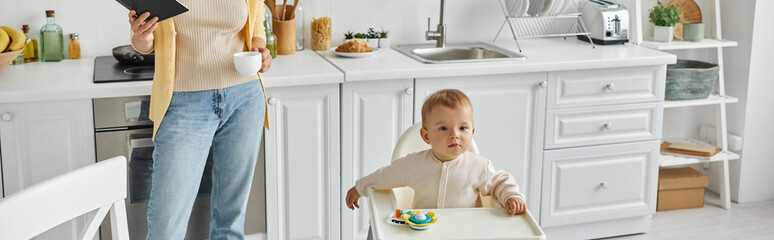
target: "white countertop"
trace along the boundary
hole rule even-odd
[[[366,58],[342,58],[328,51],[300,51],[293,55],[281,55],[273,61],[271,70],[262,76],[267,88],[339,83],[346,81],[357,81],[475,75],[501,74],[531,72],[539,72],[670,64],[677,60],[673,55],[629,44],[591,47],[588,43],[572,38],[555,38],[553,39],[530,39],[520,41],[526,60],[491,62],[444,64],[427,64],[421,63],[392,49],[380,49],[379,54]],[[0,103],[62,100],[147,95],[151,92],[152,81],[108,83],[93,84],[94,58],[76,60],[66,60],[56,63],[31,63],[20,65],[11,65],[0,71]],[[511,39],[498,42],[499,46],[516,51],[516,43]]]
[[[75,60],[64,60],[60,62],[52,63],[39,62],[8,66],[0,71],[0,103],[63,100],[129,96],[149,95],[151,91],[152,81],[119,82],[115,83],[93,83],[94,65],[94,57]],[[343,73],[313,51],[300,51],[293,55],[281,55],[273,60],[271,70],[262,75],[266,88],[335,83],[341,83],[343,79]]]
[[[393,49],[380,49],[378,53],[373,56],[365,58],[348,58],[340,57],[329,51],[317,51],[345,73],[345,81],[354,81],[394,79],[438,77],[468,75],[503,74],[512,73],[556,71],[601,68],[670,64],[676,62],[676,56],[650,49],[629,44],[604,46],[598,45],[593,49],[589,43],[578,40],[573,37],[565,39],[560,38],[520,40],[522,54],[527,56],[526,60],[471,63],[439,64],[427,64],[421,63]],[[513,51],[518,51],[512,38],[507,40],[498,41],[497,45]]]

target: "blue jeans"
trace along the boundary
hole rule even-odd
[[[186,233],[187,225],[198,190],[209,152],[212,146],[212,175],[210,239],[243,239],[245,212],[263,131],[263,123],[265,110],[264,95],[259,80],[254,80],[246,83],[221,89],[187,92],[174,92],[171,102],[154,140],[152,184],[148,205],[148,232],[147,239],[183,239]]]

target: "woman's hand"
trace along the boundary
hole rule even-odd
[[[526,205],[524,201],[522,199],[514,197],[512,197],[507,199],[506,203],[509,215],[513,216],[516,215],[524,213],[526,210]]]
[[[259,71],[261,73],[267,72],[270,68],[271,66],[271,62],[272,58],[270,54],[270,50],[266,48],[260,48],[254,47],[250,50],[253,51],[260,52],[262,55],[262,65]]]
[[[354,207],[359,208],[358,200],[361,196],[360,195],[355,188],[356,187],[352,187],[347,193],[347,195],[345,199],[345,203],[346,203],[348,208],[352,210],[356,209]]]
[[[151,13],[145,12],[138,17],[134,17],[136,13],[133,9],[129,13],[129,22],[131,26],[132,36],[132,45],[138,50],[144,52],[150,52],[153,48],[154,32],[157,27],[157,23],[158,17],[154,17],[146,22]]]

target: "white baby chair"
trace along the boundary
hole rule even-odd
[[[436,209],[430,210],[438,213],[439,222],[444,220],[453,221],[459,217],[466,219],[464,225],[457,227],[452,223],[437,231],[417,232],[406,226],[398,226],[390,222],[388,217],[394,213],[396,209],[413,209],[414,190],[408,187],[401,187],[385,190],[369,188],[366,193],[369,203],[370,222],[371,228],[369,239],[405,239],[411,237],[425,239],[508,239],[531,240],[545,239],[543,232],[528,210],[520,217],[513,217],[505,216],[506,212],[499,203],[489,196],[480,196],[483,208],[453,209]],[[392,154],[392,161],[414,152],[430,149],[430,145],[424,142],[420,135],[421,122],[417,122],[403,133],[398,140]],[[480,235],[469,236],[476,233],[475,228],[469,225],[473,222],[478,222],[489,226],[489,230],[479,229],[483,232],[495,229],[498,236],[494,237],[488,237]],[[476,142],[471,140],[471,145],[468,151],[474,153],[479,154]],[[478,218],[485,218],[480,221],[474,221]]]
[[[90,218],[86,220],[87,225],[79,233],[79,240],[93,239],[102,221],[109,212],[111,221],[112,238],[119,240],[129,240],[126,212],[124,200],[126,196],[126,160],[122,155],[78,169],[53,178],[27,188],[0,200],[0,239],[30,239],[60,224],[77,217],[96,210],[96,214],[89,214]]]

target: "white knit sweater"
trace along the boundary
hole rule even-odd
[[[175,68],[176,69],[174,91],[197,91],[224,88],[255,80],[256,76],[245,76],[238,73],[234,68],[233,54],[244,50],[244,35],[239,33],[244,27],[248,17],[248,8],[246,2],[241,0],[204,1],[194,0],[180,0],[190,11],[174,17],[177,34],[176,39],[177,46]],[[263,22],[259,22],[260,28],[263,29]]]
[[[410,154],[394,161],[389,165],[379,169],[373,173],[358,180],[355,187],[360,195],[364,196],[368,187],[379,189],[385,189],[408,186],[415,190],[413,207],[420,209],[447,208],[461,208],[480,207],[479,193],[484,196],[493,196],[503,207],[508,198],[513,197],[524,199],[513,176],[501,170],[496,170],[490,160],[482,156],[469,152],[465,152],[455,159],[443,162],[434,157],[431,150],[427,150]]]

